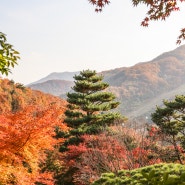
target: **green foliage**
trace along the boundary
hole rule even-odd
[[[115,95],[104,90],[110,85],[102,81],[103,77],[97,75],[96,71],[85,70],[80,72],[80,74],[74,76],[75,81],[74,82],[73,91],[67,94],[67,103],[68,101],[67,109],[65,112],[65,116],[66,116],[64,121],[71,130],[65,135],[59,132],[57,133],[58,137],[61,135],[66,138],[66,140],[59,149],[65,155],[66,163],[66,168],[57,178],[57,184],[75,184],[75,175],[79,169],[75,166],[76,162],[80,160],[80,156],[84,151],[84,147],[80,148],[80,145],[83,141],[82,135],[87,134],[91,135],[94,134],[98,134],[108,126],[114,123],[115,120],[121,118],[121,114],[114,112],[110,112],[110,110],[115,109],[119,104],[119,102],[115,101]]]
[[[24,91],[26,90],[26,89],[24,85],[19,83],[16,83],[16,88],[20,89]]]
[[[11,44],[7,43],[6,35],[1,32],[0,33],[0,72],[3,74],[9,75],[7,74],[11,72],[10,69],[10,67],[15,67],[13,66],[17,65],[17,60],[20,59],[19,54],[19,52],[13,49],[13,46]]]
[[[122,170],[117,173],[119,174],[107,173],[102,174],[101,178],[93,183],[91,184],[94,185],[114,185],[112,184],[121,185],[185,185],[185,166],[180,164],[175,164],[172,163],[168,164],[157,164],[129,171],[130,170]]]
[[[67,94],[68,108],[65,113],[66,117],[65,122],[74,130],[70,131],[75,135],[81,135],[86,133],[90,134],[94,134],[100,132],[102,128],[113,123],[115,119],[117,119],[122,116],[118,113],[108,111],[114,109],[119,105],[119,102],[115,101],[115,97],[112,93],[103,91],[109,86],[107,83],[102,82],[103,77],[97,75],[96,71],[85,70],[80,72],[80,74],[74,76],[75,84],[73,88],[73,92]]]
[[[165,100],[163,101],[164,105],[164,107],[157,107],[156,111],[151,115],[153,123],[154,122],[159,127],[161,132],[166,136],[165,138],[167,142],[173,144],[177,156],[180,163],[182,163],[182,161],[179,150],[178,145],[180,143],[184,150],[185,148],[185,135],[184,131],[185,127],[185,96],[183,95],[177,95],[174,100],[170,101]]]
[[[15,111],[19,110],[20,107],[18,99],[16,99],[12,98],[11,106],[12,112],[17,112]]]
[[[177,95],[174,100],[170,101],[164,100],[163,102],[165,107],[160,108],[158,106],[156,112],[152,114],[152,121],[154,121],[159,127],[163,129],[163,132],[168,133],[166,134],[176,135],[182,130],[184,129],[185,125],[185,96],[183,95]]]

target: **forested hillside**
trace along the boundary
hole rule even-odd
[[[118,98],[121,102],[121,112],[129,117],[140,116],[144,115],[149,116],[151,112],[155,109],[156,101],[161,103],[163,99],[168,98],[174,98],[175,94],[179,94],[180,87],[185,84],[185,45],[172,51],[164,53],[151,61],[137,64],[131,67],[125,68],[121,68],[113,70],[103,72],[104,77],[106,82],[110,83],[110,90],[116,94]],[[147,107],[147,110],[144,108]],[[183,92],[185,93],[185,89]],[[140,112],[137,111],[140,110]]]
[[[104,77],[104,81],[110,84],[109,91],[113,92],[121,103],[119,107],[120,112],[129,118],[143,117],[150,117],[151,112],[155,110],[156,105],[161,104],[163,99],[173,99],[176,94],[181,94],[185,93],[185,87],[184,89],[185,81],[185,45],[183,45],[174,50],[164,53],[152,60],[147,62],[139,63],[131,67],[124,67],[106,71],[100,72]],[[41,90],[41,91],[64,97],[65,93],[71,90],[70,85],[72,85],[72,81],[67,81],[54,80],[46,82],[30,85],[31,88]],[[59,78],[59,73],[57,73],[57,77]],[[48,75],[47,79],[51,75]],[[60,74],[63,76],[63,73]],[[68,90],[65,92],[63,91]],[[124,60],[123,63],[124,66]]]
[[[50,94],[45,94],[39,91],[33,90],[30,89],[19,83],[15,83],[14,81],[6,79],[0,79],[0,112],[1,114],[8,111],[9,112],[16,112],[25,108],[32,105],[46,106],[53,103],[57,103],[63,105],[61,106],[65,106],[66,105],[66,101],[63,100]]]
[[[115,101],[116,96],[109,92],[103,91],[109,87],[107,83],[101,82],[102,77],[96,76],[94,71],[84,71],[79,74],[84,76],[76,76],[76,86],[73,87],[74,91],[68,94],[68,102],[62,100],[58,97],[29,89],[18,83],[5,79],[1,79],[1,91],[0,95],[3,101],[1,104],[0,126],[0,183],[3,185],[11,184],[24,185],[36,184],[34,185],[75,185],[106,184],[111,182],[115,184],[120,184],[124,181],[127,183],[157,181],[155,173],[160,175],[164,182],[175,182],[179,183],[184,182],[184,176],[182,173],[182,165],[176,165],[176,163],[184,164],[184,151],[185,147],[184,130],[184,118],[185,96],[177,96],[173,101],[165,101],[163,108],[158,108],[152,115],[152,119],[155,124],[151,125],[144,122],[135,125],[135,122],[127,122],[125,118],[113,111],[108,112],[109,109],[113,109],[119,106],[119,102]],[[172,163],[167,171],[168,166],[164,164],[156,165],[159,163]],[[171,175],[173,172],[172,168],[176,171],[175,176]],[[148,169],[152,169],[152,173],[148,172]],[[89,76],[90,73],[93,77]]]
[[[56,129],[64,131],[68,131],[68,127],[64,123],[64,112],[66,109],[66,102],[57,97],[37,91],[32,90],[23,86],[22,84],[16,83],[7,79],[0,79],[0,152],[0,184],[5,185],[11,184],[24,185],[38,184],[42,183],[50,185],[54,183],[53,174],[52,170],[43,170],[44,167],[48,165],[47,163],[48,157],[58,152],[56,146],[64,141],[64,138],[58,139],[56,137]],[[59,159],[56,158],[51,161],[54,163]],[[63,161],[58,161],[58,167]]]

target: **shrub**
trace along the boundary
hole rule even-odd
[[[94,185],[110,185],[114,184],[119,185],[185,185],[185,166],[180,164],[176,164],[170,163],[171,164],[166,164],[162,163],[164,164],[157,164],[136,169],[130,171],[128,170],[120,170],[117,174],[107,173],[102,174],[101,178],[93,183],[91,184]]]

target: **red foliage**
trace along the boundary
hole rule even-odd
[[[180,163],[184,161],[185,157],[185,153],[182,147],[178,144],[181,144],[177,142],[171,142],[171,136],[162,132],[161,129],[156,126],[150,126],[148,129],[148,133],[146,137],[152,142],[157,144],[161,147],[158,147],[156,152],[157,152],[160,159],[164,162],[180,162]],[[179,156],[180,158],[182,160],[179,160]]]
[[[67,155],[69,159],[74,159],[81,155],[83,153],[87,151],[86,145],[85,147],[84,144],[80,143],[78,146],[74,145],[70,145],[68,146],[69,152],[68,150],[68,155]]]
[[[103,7],[106,5],[107,5],[111,2],[108,0],[88,0],[89,2],[95,6],[96,6],[95,11],[97,12],[101,12]]]
[[[65,163],[64,174],[66,171],[69,176],[67,177],[70,182],[73,181],[75,185],[88,185],[92,182],[100,177],[102,173],[107,172],[112,172],[117,173],[118,170],[123,169],[133,169],[163,162],[176,162],[179,160],[176,156],[176,150],[173,146],[165,145],[163,135],[158,128],[154,126],[150,126],[136,129],[119,126],[113,126],[110,132],[105,132],[99,135],[83,135],[82,138],[83,142],[78,145],[79,146],[73,145],[68,147],[69,150],[63,155],[63,159]],[[178,145],[178,151],[183,155],[183,150]]]
[[[52,174],[46,173],[41,175],[39,165],[42,160],[45,160],[45,150],[52,150],[54,145],[55,145],[63,140],[57,140],[53,137],[55,136],[54,127],[57,126],[61,127],[62,130],[67,130],[67,127],[62,123],[63,119],[61,116],[65,109],[56,103],[46,107],[30,106],[21,111],[14,114],[10,113],[5,115],[0,115],[0,174],[0,182],[7,184],[15,183],[21,185],[29,185],[34,184],[34,182],[42,179],[46,184],[51,185],[52,183]]]
[[[121,129],[119,133],[114,130],[113,133],[103,133],[99,135],[86,135],[82,136],[83,142],[78,146],[68,146],[69,150],[66,154],[67,166],[68,168],[72,167],[78,169],[73,175],[73,182],[77,185],[87,185],[100,177],[101,173],[106,172],[115,172],[115,174],[118,170],[125,169],[132,169],[144,166],[161,162],[161,161],[158,157],[154,156],[152,148],[155,144],[153,141],[143,137],[143,135],[141,135],[132,129],[128,129],[124,128],[125,129]]]

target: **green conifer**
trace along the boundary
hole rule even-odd
[[[76,135],[87,134],[95,134],[99,133],[102,129],[108,125],[112,124],[115,120],[121,118],[121,114],[109,110],[115,109],[119,104],[119,102],[115,101],[115,96],[113,93],[105,91],[105,90],[109,85],[101,80],[103,80],[103,76],[97,75],[96,71],[89,70],[85,70],[80,72],[80,74],[74,76],[75,82],[74,80],[75,86],[72,88],[73,92],[67,93],[67,97],[68,107],[67,111],[65,113],[65,117],[66,115],[65,121],[69,127],[73,128],[72,129],[71,133]]]
[[[114,94],[106,91],[105,90],[109,85],[101,80],[103,80],[103,76],[97,75],[96,71],[86,70],[80,72],[80,74],[74,76],[75,82],[74,80],[75,85],[72,88],[72,92],[67,93],[67,103],[68,101],[67,109],[65,113],[65,122],[71,129],[67,134],[61,131],[57,131],[57,137],[65,137],[66,139],[64,143],[60,147],[60,151],[65,153],[70,150],[68,146],[73,145],[78,145],[83,141],[81,136],[85,134],[97,134],[104,130],[108,126],[114,123],[116,119],[120,120],[122,118],[120,114],[116,112],[111,110],[115,109],[119,104],[119,102],[115,101],[116,98]],[[74,166],[70,166],[66,171],[61,173],[57,178],[57,184],[74,185],[73,176],[79,169]],[[79,160],[80,153],[70,159],[74,161]],[[66,160],[69,160],[69,157],[66,157]]]

